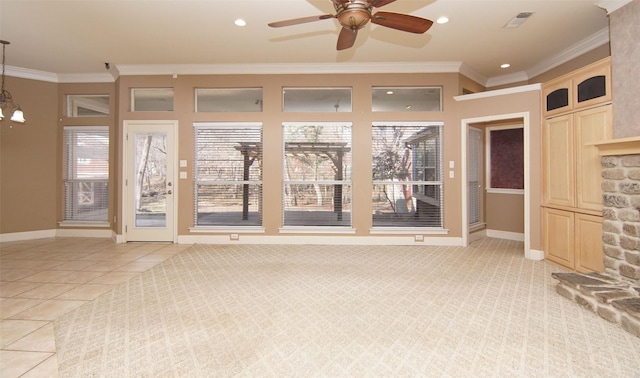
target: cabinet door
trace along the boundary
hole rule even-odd
[[[575,269],[580,272],[604,272],[604,259],[602,235],[603,235],[602,226],[602,217],[577,213],[575,215],[575,246],[576,250],[575,263]]]
[[[576,206],[582,209],[598,211],[602,211],[602,195],[601,158],[598,150],[593,144],[604,141],[612,138],[612,108],[610,104],[596,108],[582,111],[575,113],[574,118],[576,147],[576,197],[577,201]]]
[[[543,101],[543,111],[545,116],[549,116],[555,114],[571,110],[574,95],[573,94],[573,87],[571,79],[556,79],[544,84],[542,89]]]
[[[574,255],[575,251],[574,246],[575,237],[574,232],[574,226],[575,214],[572,212],[548,208],[543,208],[542,217],[543,215],[543,243],[545,258],[552,261],[574,270]]]
[[[543,244],[545,259],[549,260],[572,269],[574,268],[574,247],[575,235],[573,226],[575,213],[568,211],[546,208],[542,209]]]
[[[573,119],[571,115],[563,116],[552,118],[546,120],[543,132],[543,200],[545,204],[571,207],[575,207],[575,184],[574,161],[574,148]]]
[[[592,64],[582,69],[572,77],[573,89],[573,110],[584,108],[611,101],[612,97],[611,90],[611,72],[610,59],[608,58]]]

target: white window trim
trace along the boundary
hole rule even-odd
[[[512,124],[513,125],[494,126],[490,126],[486,128],[485,159],[485,189],[487,193],[500,194],[524,194],[524,189],[517,189],[495,188],[491,187],[491,131],[502,130],[519,129],[523,129],[523,137],[524,135],[524,126]],[[523,146],[524,148],[524,141]]]
[[[441,185],[442,193],[441,192],[443,209],[442,210],[442,227],[405,227],[383,226],[373,226],[369,231],[371,235],[380,234],[396,234],[400,235],[405,234],[426,234],[441,235],[449,233],[449,229],[444,227],[444,180],[441,181],[419,182],[421,184],[437,184]],[[438,125],[440,128],[440,137],[441,149],[444,149],[444,133],[445,121],[411,122],[391,122],[377,121],[372,123],[372,127],[389,126],[415,126],[422,127]],[[390,183],[387,181],[377,181],[372,181],[373,185],[377,184]],[[444,176],[444,168],[442,168],[442,173]],[[444,160],[440,163],[444,164]],[[444,153],[442,157],[444,158]]]

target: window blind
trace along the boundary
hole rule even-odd
[[[402,123],[373,124],[372,137],[372,167],[373,185],[372,202],[373,206],[372,223],[374,227],[443,227],[442,136],[442,124]]]
[[[195,225],[200,226],[260,226],[262,222],[262,128],[260,124],[223,123],[225,124],[194,124],[195,148],[194,170],[195,190]]]
[[[64,192],[63,221],[96,222],[108,222],[109,192],[109,131],[107,127],[70,127],[64,127],[63,168]]]
[[[283,127],[283,176],[283,226],[351,226],[351,199],[352,195],[351,168],[351,124],[341,123],[285,123]]]

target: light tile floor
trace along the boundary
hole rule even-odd
[[[108,239],[84,238],[51,238],[36,240],[0,243],[0,376],[4,378],[21,377],[58,377],[53,322],[56,318],[109,291],[125,281],[191,246],[162,243],[137,243],[117,244]]]

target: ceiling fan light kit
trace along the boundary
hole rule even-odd
[[[375,24],[402,31],[419,34],[424,33],[432,26],[433,21],[411,15],[388,12],[379,12],[372,14],[372,8],[380,8],[397,0],[331,0],[336,11],[336,15],[328,14],[305,17],[269,23],[269,27],[279,27],[288,26],[317,21],[332,18],[336,18],[342,27],[340,31],[337,43],[337,50],[341,50],[349,48],[353,46],[355,42],[358,30],[362,28],[370,21]]]

